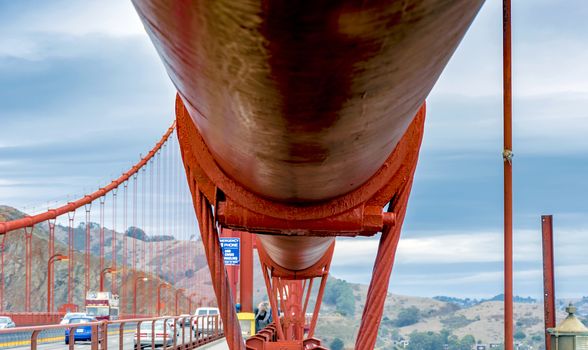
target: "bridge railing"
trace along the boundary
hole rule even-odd
[[[23,326],[30,326],[43,325],[56,324],[60,322],[64,315],[64,313],[54,312],[56,313],[40,312],[11,313],[4,312],[1,316],[7,316],[11,318],[16,325]]]
[[[165,349],[194,349],[223,338],[222,322],[218,316],[168,316],[152,318],[142,318],[111,321],[99,321],[79,324],[53,325],[21,327],[9,329],[0,329],[0,348],[20,346],[28,347],[33,350],[37,349],[39,344],[62,342],[68,344],[70,349],[74,349],[76,340],[81,333],[89,337],[91,350],[122,349],[129,349],[131,343],[133,348],[139,349],[143,346],[161,346]],[[167,325],[163,327],[156,327],[157,320]],[[149,326],[142,327],[145,323]]]

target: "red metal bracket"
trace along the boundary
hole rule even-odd
[[[424,104],[415,117],[397,146],[383,165],[367,182],[358,188],[342,196],[318,203],[300,204],[279,202],[259,196],[245,188],[225,174],[215,161],[198,130],[192,121],[179,95],[176,102],[177,133],[186,170],[192,174],[202,192],[210,202],[216,204],[217,219],[222,227],[248,232],[293,235],[315,235],[319,236],[334,235],[342,236],[371,235],[382,231],[383,227],[394,222],[394,214],[383,213],[382,209],[397,193],[399,188],[408,180],[407,174],[414,170],[422,137],[426,109]]]
[[[374,347],[381,318],[396,249],[418,158],[424,128],[425,106],[420,109],[389,158],[373,177],[357,189],[339,197],[318,203],[283,203],[262,197],[248,190],[224,174],[215,161],[179,97],[176,101],[177,134],[187,175],[197,208],[201,230],[211,230],[211,220],[216,219],[221,227],[260,234],[258,248],[276,328],[261,331],[247,343],[247,349],[286,349],[321,348],[320,343],[304,343],[305,339],[312,339],[325,286],[334,247],[334,241],[327,250],[318,250],[317,259],[307,259],[312,265],[292,264],[287,268],[276,263],[269,252],[263,246],[263,240],[267,240],[268,234],[280,236],[344,236],[371,235],[383,231],[359,334],[356,344],[356,349],[370,349]],[[313,278],[321,278],[321,284],[310,326],[301,321],[305,314]],[[217,257],[208,260],[216,287],[229,290],[228,282],[224,282],[215,267],[222,259],[219,253]],[[225,324],[235,322],[227,320],[227,302],[231,292],[217,292],[217,296]],[[205,217],[201,211],[203,198],[215,205],[216,217]],[[216,251],[212,246],[219,244],[209,240],[207,250]],[[316,237],[308,237],[316,243],[327,243]],[[388,213],[382,209],[389,203]],[[305,290],[308,297],[303,297]]]

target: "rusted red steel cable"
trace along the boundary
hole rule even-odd
[[[0,222],[0,234],[4,234],[10,231],[21,229],[46,221],[75,210],[103,196],[119,186],[135,174],[149,161],[168,139],[176,126],[175,120],[160,140],[146,156],[137,163],[129,170],[106,186],[77,200],[57,208],[48,210],[45,212],[37,215],[24,217],[20,219],[4,222]]]

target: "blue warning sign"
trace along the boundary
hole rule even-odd
[[[232,266],[240,264],[240,238],[225,237],[221,237],[220,240],[221,249],[223,256],[225,265],[232,265]]]

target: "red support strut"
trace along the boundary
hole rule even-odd
[[[218,231],[217,230],[214,216],[209,201],[200,191],[196,183],[191,181],[190,183],[194,205],[197,216],[209,268],[211,273],[212,281],[223,323],[223,328],[227,343],[231,350],[245,350],[245,347],[235,309],[234,299],[232,297],[226,270],[221,251]],[[188,178],[193,179],[190,173]]]
[[[541,217],[542,225],[542,236],[543,258],[543,271],[544,293],[544,319],[545,325],[544,329],[552,328],[556,326],[555,296],[554,267],[553,242],[553,232],[552,215],[544,215]],[[551,350],[551,335],[545,330],[545,350]]]

